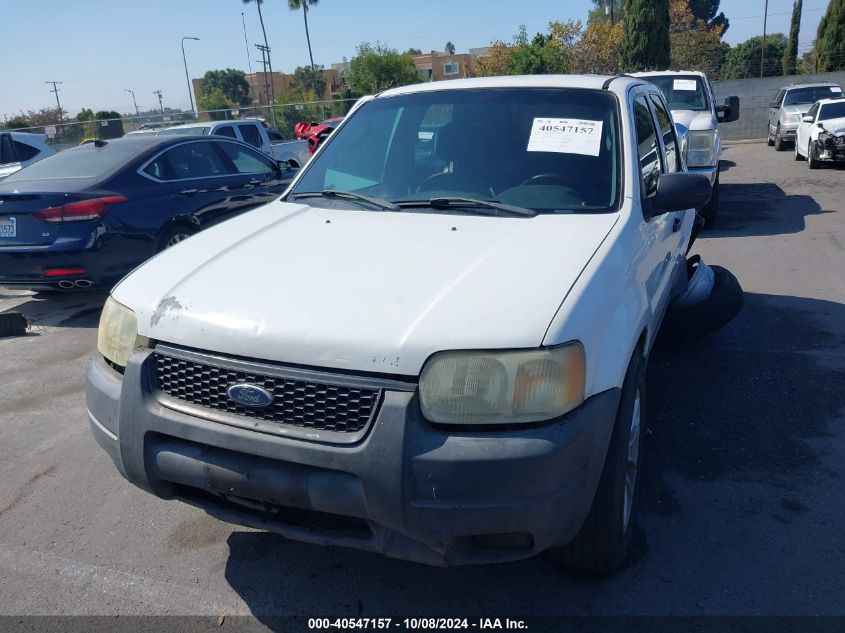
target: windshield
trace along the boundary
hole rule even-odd
[[[531,89],[440,90],[376,99],[363,105],[310,163],[290,195],[333,189],[361,194],[392,202],[418,201],[454,197],[500,202],[544,213],[602,212],[616,209],[619,193],[618,115],[615,96],[605,91],[577,89]],[[300,200],[306,204],[340,206],[350,202],[309,196]]]
[[[124,165],[141,151],[138,145],[130,142],[124,143],[119,140],[109,142],[103,147],[97,147],[92,143],[62,151],[30,165],[3,180],[4,184],[9,182],[39,180],[78,179],[88,179],[106,176]]]
[[[787,93],[784,100],[783,105],[811,104],[821,99],[828,98],[842,94],[842,90],[837,86],[832,86],[827,85],[821,86],[791,89]]]
[[[656,76],[644,76],[638,77],[656,85],[664,95],[671,110],[681,110],[704,111],[709,109],[707,94],[702,81],[700,77],[693,75],[658,75]]]
[[[838,103],[830,103],[822,106],[818,119],[820,121],[842,118],[845,118],[845,101]]]
[[[162,135],[208,135],[211,127],[195,126],[193,127],[184,128],[178,127],[168,128],[164,129],[157,134]]]

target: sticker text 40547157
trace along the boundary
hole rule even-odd
[[[527,148],[528,152],[549,152],[598,156],[600,152],[603,121],[548,118],[534,118]]]

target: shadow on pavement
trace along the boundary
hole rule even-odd
[[[729,570],[737,563],[714,540],[697,540],[696,513],[707,509],[683,508],[673,495],[666,480],[671,471],[674,487],[709,481],[713,486],[756,485],[780,505],[785,489],[805,490],[813,485],[826,451],[812,441],[832,433],[829,423],[845,405],[845,360],[841,351],[845,342],[845,305],[794,297],[746,294],[745,308],[735,320],[703,340],[672,349],[659,344],[652,353],[648,378],[649,412],[641,486],[643,523],[659,522],[659,533],[650,543],[648,530],[643,530],[629,567],[613,578],[595,579],[560,570],[544,557],[500,565],[443,569],[403,562],[355,550],[299,544],[265,532],[235,532],[228,537],[230,552],[224,578],[267,627],[275,628],[274,615],[309,614],[357,616],[502,614],[529,615],[635,613],[642,609],[654,613],[683,612],[683,607],[667,584],[666,568],[651,561],[663,559],[691,539],[723,580],[723,592],[746,590]],[[755,533],[769,517],[725,510],[718,519],[725,533]],[[747,573],[764,578],[777,561],[763,555]],[[679,565],[685,582],[694,583],[701,570]],[[816,551],[807,544],[793,554],[800,558]],[[821,533],[831,538],[835,526]],[[807,499],[798,491],[793,497]]]
[[[3,294],[0,288],[0,300],[14,300],[7,307],[0,301],[0,312],[20,312],[32,321],[34,332],[40,326],[47,327],[94,328],[98,326],[100,314],[108,294],[106,291],[66,292],[12,293]]]
[[[806,216],[836,212],[822,209],[812,197],[807,195],[788,195],[778,185],[771,183],[756,183],[744,184],[722,183],[720,187],[720,208],[715,228],[702,231],[701,237],[715,238],[724,237],[775,235],[798,233],[804,230]]]

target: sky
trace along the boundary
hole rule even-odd
[[[189,109],[189,99],[180,43],[184,35],[201,39],[184,42],[190,77],[199,77],[209,70],[232,67],[248,72],[259,67],[260,54],[253,45],[263,41],[255,4],[235,0],[89,0],[73,3],[62,0],[43,0],[38,3],[0,0],[3,29],[0,48],[0,116],[56,105],[49,81],[60,81],[60,104],[73,116],[84,107],[133,113],[132,95],[124,90],[133,89],[141,111],[159,106],[153,90],[162,90],[164,106]],[[327,66],[353,56],[358,43],[380,41],[398,49],[442,50],[448,40],[461,52],[499,40],[510,41],[522,23],[530,34],[545,30],[551,20],[579,19],[584,21],[593,4],[590,0],[322,0],[308,14],[315,63]],[[295,67],[309,64],[302,12],[289,12],[286,0],[265,0],[262,8],[275,71],[292,72]],[[731,21],[725,40],[733,45],[761,32],[764,0],[722,0],[720,9]],[[829,0],[804,0],[799,52],[810,47]],[[768,0],[768,32],[788,32],[793,0]],[[242,12],[246,21],[249,55],[244,40]]]

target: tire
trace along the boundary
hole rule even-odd
[[[608,573],[620,569],[626,561],[635,527],[639,495],[638,481],[643,422],[645,415],[645,371],[646,361],[638,348],[627,369],[612,435],[595,497],[588,516],[576,537],[567,545],[549,549],[549,555],[556,561],[567,566],[595,573]]]
[[[739,314],[744,304],[744,293],[736,277],[725,268],[713,264],[714,285],[709,297],[700,303],[682,308],[670,307],[666,314],[661,329],[661,338],[664,342],[675,343],[685,340],[700,339],[727,324]]]
[[[807,158],[807,162],[809,169],[813,170],[817,169],[821,167],[821,161],[815,158],[816,150],[816,142],[811,140],[808,145]]]
[[[196,233],[196,229],[183,225],[173,225],[164,230],[158,238],[156,252],[161,252],[171,247]]]
[[[794,145],[794,160],[796,161],[800,161],[804,160],[804,158],[801,154],[799,150],[799,145],[796,137],[796,141]]]
[[[776,151],[784,151],[786,148],[786,144],[782,137],[781,137],[779,125],[777,126],[774,142],[774,146]]]
[[[766,141],[768,146],[773,146],[774,142],[773,138],[771,134],[770,126],[767,123],[767,130]]]
[[[704,221],[704,228],[713,228],[716,224],[716,220],[719,208],[720,175],[718,171],[714,182],[710,199],[706,205],[701,210],[699,214]]]

